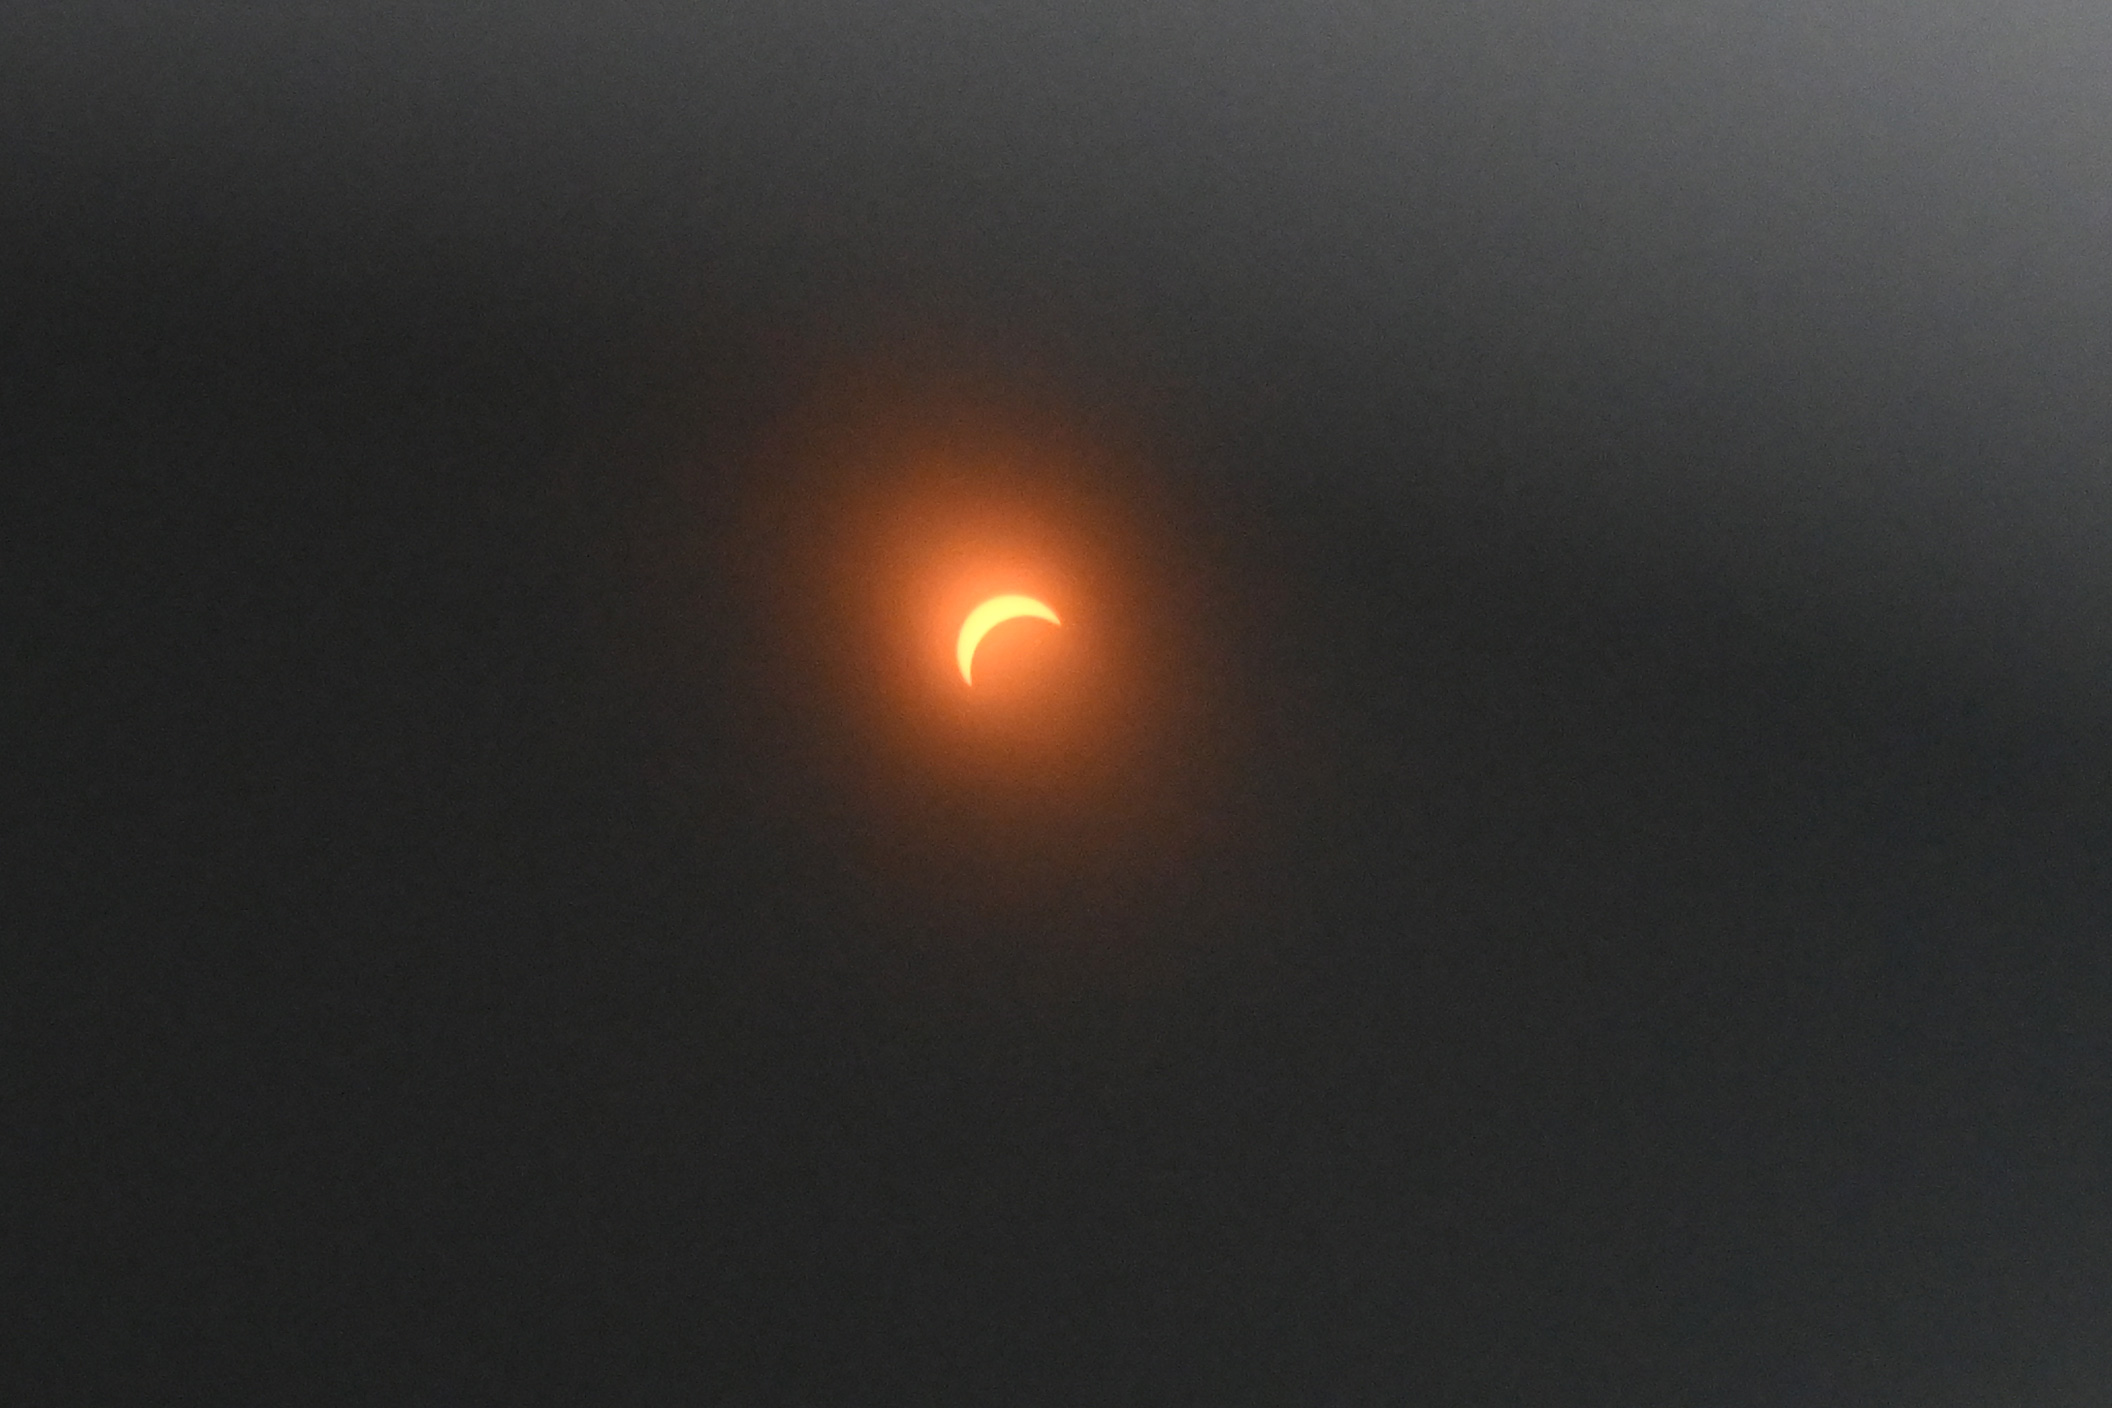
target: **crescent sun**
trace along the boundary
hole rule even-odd
[[[956,653],[958,667],[965,682],[973,686],[972,669],[976,649],[986,634],[1002,622],[1019,617],[1030,617],[1061,626],[1058,615],[1042,601],[1024,595],[1008,594],[989,599],[971,611],[960,628]]]

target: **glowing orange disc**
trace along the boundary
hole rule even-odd
[[[1043,602],[1025,595],[1008,594],[989,599],[970,612],[960,629],[957,642],[956,659],[964,682],[973,685],[972,669],[975,652],[986,633],[1007,620],[1023,617],[1039,619],[1054,625],[1062,625],[1057,614]]]

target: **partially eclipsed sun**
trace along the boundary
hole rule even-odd
[[[1032,597],[1014,594],[997,596],[983,603],[971,611],[961,626],[957,642],[956,658],[963,680],[973,686],[972,670],[975,652],[982,639],[991,629],[1008,620],[1021,617],[1030,617],[1061,626],[1057,614],[1046,604]]]

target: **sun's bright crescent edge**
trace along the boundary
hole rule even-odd
[[[1021,617],[1031,617],[1061,626],[1058,615],[1042,601],[1023,595],[1009,594],[995,597],[983,603],[970,612],[960,629],[956,653],[957,663],[964,681],[973,686],[972,669],[975,652],[984,636],[992,629],[1005,621]]]

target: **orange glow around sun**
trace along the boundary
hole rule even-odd
[[[670,601],[672,679],[698,678],[699,702],[668,711],[725,754],[749,760],[757,808],[826,838],[885,900],[973,935],[1036,915],[1058,915],[1070,898],[1152,884],[1229,823],[1215,804],[1218,702],[1190,618],[1203,604],[1201,555],[1150,435],[1105,408],[1078,409],[1055,389],[1018,391],[879,368],[827,382],[756,433],[744,473],[721,486],[698,471],[701,533],[668,559],[695,576],[694,594]],[[675,656],[723,615],[727,648],[710,659]]]
[[[1248,824],[1224,762],[1242,755],[1204,614],[1213,603],[1208,553],[1154,437],[1098,403],[1079,409],[1054,388],[1017,390],[881,367],[829,380],[756,431],[735,476],[685,469],[675,513],[644,564],[662,575],[667,643],[651,660],[653,688],[667,690],[666,727],[699,762],[695,794],[721,785],[721,759],[739,758],[740,793],[723,801],[841,862],[844,904],[870,902],[939,953],[979,953],[995,937],[1022,953],[1074,953],[1115,961],[1135,935],[1128,917],[1158,905],[1179,908],[1179,935],[1202,934],[1205,862]]]

